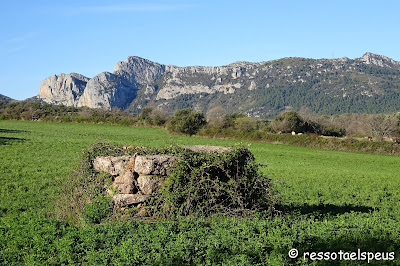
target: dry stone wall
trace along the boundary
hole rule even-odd
[[[174,165],[177,159],[175,156],[167,155],[148,155],[144,156],[136,154],[132,156],[121,156],[117,157],[113,156],[98,156],[93,162],[93,166],[96,171],[106,172],[113,176],[112,189],[108,188],[109,195],[113,197],[113,201],[116,206],[122,207],[130,205],[137,204],[144,202],[150,198],[151,194],[158,191],[164,183],[169,171]]]

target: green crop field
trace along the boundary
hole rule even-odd
[[[308,264],[358,265],[368,260],[319,260],[303,259],[303,252],[361,252],[383,253],[380,260],[372,260],[369,264],[387,264],[387,254],[394,251],[394,264],[400,264],[400,157],[387,155],[325,150],[246,141],[258,162],[266,166],[261,169],[272,181],[280,200],[277,206],[278,214],[271,217],[242,218],[187,219],[149,223],[131,221],[78,227],[53,218],[54,202],[61,191],[60,182],[70,175],[77,166],[83,151],[95,141],[106,141],[123,145],[148,146],[182,145],[215,145],[234,146],[238,141],[172,135],[161,129],[104,125],[9,121],[0,121],[0,264],[89,264],[148,265],[266,265]],[[293,247],[299,250],[299,259],[290,259],[288,253]]]

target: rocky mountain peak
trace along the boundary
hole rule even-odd
[[[360,58],[365,64],[369,64],[376,65],[382,67],[393,67],[400,66],[400,62],[398,62],[392,59],[385,56],[372,53],[368,52],[367,52]]]
[[[129,56],[125,61],[121,61],[116,64],[114,70],[114,74],[119,75],[129,81],[133,83],[140,84],[147,84],[153,81],[165,72],[165,66],[140,57],[134,56]]]
[[[66,74],[62,73],[58,75],[53,75],[47,78],[41,82],[39,92],[38,98],[46,102],[50,103],[61,104],[69,106],[74,106],[77,100],[83,92],[89,79],[82,75],[74,73]]]
[[[246,61],[236,61],[236,62],[228,64],[228,65],[225,66],[230,67],[244,67],[249,65],[260,64],[258,63],[254,63]]]

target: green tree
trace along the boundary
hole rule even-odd
[[[222,126],[224,121],[224,117],[226,116],[226,110],[221,106],[217,106],[208,110],[207,113],[206,117],[208,125],[210,125],[216,127],[220,127]]]
[[[144,107],[142,110],[142,111],[138,117],[138,120],[140,120],[148,124],[152,124],[151,118],[150,115],[153,109],[152,107]]]
[[[255,118],[247,117],[240,117],[235,120],[235,121],[237,129],[241,130],[242,131],[249,132],[253,131],[257,129],[257,121]]]
[[[177,111],[174,116],[169,121],[167,126],[169,130],[184,133],[184,134],[193,135],[197,133],[200,129],[202,127],[206,124],[206,120],[203,114],[199,112],[195,111],[190,108],[185,108],[187,109],[182,109]]]
[[[272,124],[272,126],[275,131],[288,132],[303,132],[305,131],[307,126],[306,125],[304,121],[298,113],[294,111],[290,111],[282,114],[276,117],[275,118]]]
[[[168,113],[165,111],[158,108],[154,106],[147,106],[142,109],[142,111],[138,117],[138,121],[139,121],[144,124],[149,125],[154,125],[161,126],[165,124],[168,119]]]
[[[239,118],[247,117],[247,115],[242,113],[236,112],[238,113],[226,114],[223,119],[222,126],[223,128],[234,127],[235,127],[236,121]]]

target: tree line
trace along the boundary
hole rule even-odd
[[[153,126],[166,128],[170,131],[190,135],[200,135],[216,137],[230,137],[252,139],[256,139],[265,134],[312,134],[335,137],[352,137],[357,138],[370,137],[378,140],[389,139],[397,139],[400,134],[400,113],[384,114],[365,114],[353,113],[337,115],[315,115],[307,108],[303,107],[298,111],[286,111],[271,119],[257,119],[240,112],[234,113],[229,113],[221,106],[213,107],[204,114],[190,108],[185,108],[177,111],[172,115],[154,105],[150,105],[142,109],[141,113],[137,114],[125,112],[120,109],[115,108],[110,111],[85,107],[67,107],[67,106],[25,102],[21,101],[6,104],[0,101],[0,120],[27,120],[57,122],[92,123],[116,124],[130,126]]]

